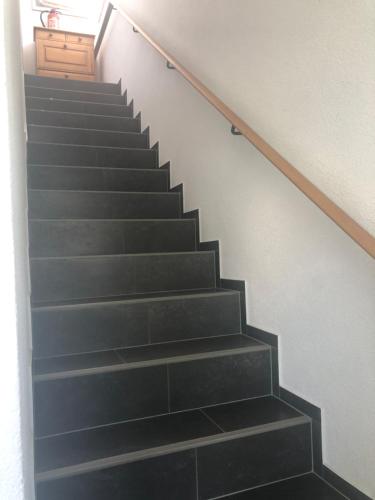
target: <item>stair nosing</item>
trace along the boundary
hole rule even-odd
[[[209,351],[208,352],[183,355],[178,355],[149,360],[130,362],[125,361],[111,365],[96,367],[47,373],[33,376],[33,383],[47,382],[57,380],[104,374],[151,367],[163,365],[178,364],[186,362],[210,359],[215,359],[228,356],[234,356],[247,353],[270,351],[270,347],[263,344]],[[117,351],[122,349],[114,349]]]
[[[149,152],[157,154],[156,150],[152,148],[125,147],[119,147],[105,146],[95,145],[77,144],[48,142],[40,141],[41,142],[35,141],[29,141],[28,139],[27,143],[30,144],[41,145],[41,144],[45,145],[60,146],[76,147],[76,148],[80,147],[97,149],[116,150],[122,151],[126,150],[131,151],[138,151]],[[117,167],[120,168],[122,167]]]
[[[221,289],[224,291],[219,291],[192,293],[181,293],[181,295],[160,295],[153,297],[151,296],[143,298],[140,297],[134,298],[115,300],[110,300],[106,301],[100,300],[93,302],[86,303],[86,302],[70,304],[48,305],[36,305],[31,307],[31,312],[37,312],[58,309],[82,308],[83,307],[97,307],[106,304],[110,305],[122,303],[138,303],[151,301],[155,301],[153,302],[168,300],[191,299],[196,298],[221,296],[226,295],[237,295],[241,292],[234,290]]]
[[[214,250],[191,250],[193,251],[169,252],[132,253],[126,254],[106,254],[104,255],[100,254],[94,255],[60,256],[38,257],[30,257],[30,261],[45,260],[58,260],[85,259],[112,258],[135,257],[155,256],[188,255],[207,255],[216,253]]]
[[[71,189],[43,189],[29,188],[27,192],[59,192],[64,193],[68,192],[71,193],[73,192],[78,193],[97,193],[110,194],[145,195],[162,195],[175,196],[180,196],[180,192],[164,191],[157,191],[153,192],[147,191],[125,191],[103,190],[93,190]]]
[[[129,108],[131,106],[129,105],[124,103],[120,104],[110,103],[105,102],[89,101],[76,100],[68,99],[64,99],[52,97],[46,97],[32,96],[26,95],[26,100],[27,98],[34,99],[38,99],[51,101],[55,101],[68,102],[92,105],[97,105],[112,106]],[[111,117],[113,116],[117,116],[119,115],[97,115],[100,116],[107,116]],[[42,109],[38,109],[32,108],[36,110],[42,111]],[[32,109],[27,106],[26,105],[27,109]],[[48,111],[55,111],[53,110],[45,110]],[[130,118],[136,118],[134,117],[127,117]]]
[[[124,131],[120,130],[104,129],[97,129],[81,127],[76,127],[56,125],[44,124],[38,124],[28,123],[27,126],[29,127],[33,127],[53,129],[57,129],[72,130],[81,131],[105,133],[116,134],[124,134],[134,136],[141,136],[148,137],[144,132]],[[137,148],[140,149],[145,149],[143,148]]]
[[[140,121],[140,117],[131,117],[112,115],[101,115],[96,114],[71,112],[58,110],[47,110],[45,109],[31,108],[29,106],[28,111],[56,114],[80,116],[85,117],[93,117],[114,119],[129,120]],[[40,124],[32,124],[35,125],[42,125]],[[33,96],[28,96],[31,97]]]
[[[93,351],[83,352],[68,354],[64,354],[54,355],[46,357],[33,357],[31,361],[40,361],[48,359],[58,359],[63,358],[69,356],[77,356],[89,354],[96,354],[106,352],[114,352],[125,349],[133,349],[154,346],[177,344],[181,342],[193,342],[199,340],[208,340],[221,338],[225,337],[242,336],[248,338],[257,342],[261,345],[267,345],[253,338],[246,335],[239,331],[234,333],[224,334],[209,336],[202,336],[189,338],[185,339],[171,340],[159,342],[151,342],[144,344],[111,348],[104,351],[101,349]],[[278,399],[284,403],[288,404],[282,400],[274,395],[275,398]],[[297,411],[297,409],[293,408]]]
[[[87,94],[91,94],[109,96],[123,97],[123,94],[113,94],[109,93],[109,94],[102,92],[95,92],[84,90],[75,90],[59,88],[49,87],[44,87],[32,85],[25,85],[25,90],[29,88],[35,89],[39,89],[55,91],[71,92]],[[30,96],[26,94],[26,97],[32,97],[34,96]]]
[[[70,218],[62,219],[48,219],[34,218],[30,218],[29,222],[63,222],[105,222],[122,223],[127,222],[131,223],[148,222],[162,222],[166,223],[171,222],[196,222],[196,219],[190,218],[182,218],[160,219],[94,219],[96,218],[90,219],[68,219]]]
[[[311,424],[311,419],[306,416],[299,416],[241,429],[233,431],[223,432],[209,436],[179,442],[122,454],[95,460],[81,463],[76,465],[57,468],[52,470],[36,474],[36,481],[41,482],[65,478],[109,468],[163,455],[169,454],[194,448],[198,448],[221,443],[228,441],[256,435],[306,424]]]
[[[160,168],[143,168],[111,167],[92,166],[80,165],[63,165],[37,164],[30,164],[26,164],[28,168],[38,167],[55,168],[72,168],[85,169],[108,170],[121,171],[144,172],[162,172],[168,175],[167,171]]]

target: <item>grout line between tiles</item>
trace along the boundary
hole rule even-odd
[[[42,436],[34,438],[38,441],[55,437],[77,433],[84,431],[109,427],[126,423],[138,421],[142,421],[168,415],[170,414],[167,412],[161,413],[144,417],[124,420],[116,422],[112,422],[105,424],[88,427],[76,429],[69,431]],[[250,398],[245,398],[237,400],[233,400],[228,402],[211,405],[204,407],[203,408],[213,408],[230,404],[259,399],[271,396],[269,395],[263,395]],[[201,410],[203,407],[196,407],[187,409],[174,411],[172,414],[180,414],[195,411]]]
[[[221,432],[225,433],[226,431],[212,418],[201,408],[200,411],[207,419],[211,421]]]
[[[198,451],[196,447],[195,450],[195,469],[196,487],[196,500],[199,500],[199,485],[198,466]]]
[[[313,471],[312,473],[326,484],[339,494],[344,498],[347,500],[352,500],[340,491],[334,486],[330,483],[323,477],[317,474],[317,473]]]
[[[260,489],[264,487],[276,484],[281,483],[294,479],[302,477],[307,476],[312,473],[308,472],[304,473],[287,477],[280,480],[273,481],[262,484],[246,489],[230,492],[232,493],[227,493],[224,495],[219,496],[211,497],[207,500],[213,500],[230,499],[234,495],[236,495],[242,493],[253,491],[257,489]]]
[[[171,405],[170,388],[170,375],[169,366],[167,362],[166,366],[167,384],[167,391],[168,409],[168,413],[171,413]]]

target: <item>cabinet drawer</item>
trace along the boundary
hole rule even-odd
[[[58,71],[76,73],[94,73],[94,60],[92,47],[85,45],[57,42],[46,40],[37,40],[37,69],[43,69],[56,70]]]
[[[95,75],[89,74],[85,74],[73,73],[63,72],[48,70],[37,70],[37,75],[39,76],[43,76],[55,78],[59,78],[73,80],[95,81]]]
[[[36,39],[39,40],[47,40],[65,42],[66,38],[65,32],[51,31],[36,30]]]
[[[66,35],[66,41],[70,43],[75,43],[80,44],[89,45],[93,46],[94,42],[94,38],[92,37],[88,37],[83,35],[67,34]]]

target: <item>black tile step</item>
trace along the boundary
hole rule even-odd
[[[301,476],[281,481],[265,486],[256,488],[240,493],[223,497],[229,500],[342,500],[346,498],[312,472]]]
[[[133,108],[132,104],[128,105],[123,104],[121,105],[89,102],[59,99],[54,98],[32,97],[26,97],[26,105],[27,109],[53,111],[57,111],[78,113],[109,116],[124,117],[133,117]]]
[[[48,219],[140,219],[149,218],[160,219],[181,218],[180,194],[172,192],[164,193],[97,191],[42,190],[33,190],[29,191],[29,219]]]
[[[120,82],[116,83],[107,83],[94,81],[78,80],[72,80],[60,78],[55,78],[39,76],[29,74],[25,74],[24,79],[25,85],[29,86],[49,88],[56,88],[61,89],[82,91],[95,92],[110,94],[121,94],[121,86]]]
[[[99,146],[83,146],[71,144],[66,145],[53,143],[28,142],[27,147],[29,164],[43,164],[50,165],[99,167],[126,168],[137,168],[146,169],[158,167],[158,153],[157,149],[120,148]]]
[[[68,144],[96,146],[103,146],[121,148],[136,148],[149,149],[149,135],[147,130],[145,133],[110,131],[96,130],[90,129],[52,126],[48,125],[28,125],[28,139],[32,142]]]
[[[29,251],[30,257],[60,257],[71,256],[124,254],[193,251],[197,249],[195,219],[139,220],[89,220],[29,220]]]
[[[128,132],[141,132],[141,121],[139,117],[135,118],[122,117],[99,115],[94,115],[79,113],[41,110],[33,109],[27,109],[27,121],[29,124],[40,125],[45,125],[102,130],[108,130]]]
[[[108,467],[114,460],[116,464],[127,463],[152,456],[220,443],[244,436],[259,435],[279,429],[308,424],[309,420],[283,402],[271,396],[249,400],[139,420],[38,439],[35,443],[37,481],[71,476],[75,473],[79,465],[79,472],[95,470],[100,466]]]
[[[31,267],[32,303],[47,303],[51,301],[59,301],[100,297],[113,297],[121,295],[183,290],[216,288],[215,252],[207,251],[195,252],[165,253],[123,255],[50,258],[34,258],[30,259]]]
[[[35,432],[37,437],[47,436],[141,418],[270,395],[272,391],[270,368],[270,347],[261,344],[244,346],[241,342],[228,341],[232,336],[208,340],[188,341],[183,344],[193,343],[188,349],[185,344],[185,354],[180,346],[180,356],[171,356],[178,351],[178,346],[168,345],[163,354],[161,345],[150,346],[145,354],[146,347],[135,348],[128,354],[129,362],[124,362],[125,354],[109,351],[88,355],[81,355],[75,360],[60,360],[60,368],[66,371],[41,374],[34,376],[34,414]],[[59,361],[56,357],[55,361],[47,360],[38,362],[44,370],[58,368]],[[200,352],[193,352],[194,343],[200,344]],[[152,352],[154,357],[164,355],[164,358],[152,359]],[[218,339],[222,340],[220,351]],[[224,413],[220,419],[227,418]],[[90,367],[95,361],[95,367]]]
[[[32,97],[51,98],[74,101],[78,101],[102,103],[122,105],[126,104],[124,95],[109,94],[94,92],[83,91],[41,87],[35,86],[27,86],[25,88],[25,93],[26,97]]]
[[[268,351],[270,347],[242,334],[236,334],[200,339],[161,343],[122,349],[75,355],[39,359],[35,359],[33,369],[35,382],[85,375],[111,372],[120,370],[162,365],[168,363],[174,363],[211,358],[249,352]]]
[[[55,190],[80,190],[97,191],[102,190],[106,191],[141,192],[167,192],[169,189],[169,174],[167,170],[163,169],[127,169],[94,167],[39,165],[28,165],[28,187],[32,189]]]
[[[140,345],[204,338],[215,336],[236,334],[241,331],[240,298],[239,292],[219,289],[209,291],[190,293],[183,292],[171,294],[155,295],[146,295],[114,301],[98,302],[32,308],[33,340],[33,357],[40,358],[122,348]]]

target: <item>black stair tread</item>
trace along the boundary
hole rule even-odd
[[[71,191],[72,190],[83,190],[87,191],[92,190],[152,192],[168,192],[169,188],[169,174],[167,170],[158,168],[148,169],[123,169],[107,167],[71,166],[47,165],[28,165],[28,185],[29,189],[55,189]]]
[[[76,130],[77,131],[84,131],[95,134],[96,132],[116,135],[123,136],[142,136],[146,134],[143,132],[137,132],[116,130],[100,129],[96,129],[84,127],[74,127],[55,125],[51,125],[35,124],[31,123],[27,125],[30,128],[46,129],[46,130],[50,129],[54,129],[62,132],[65,130],[72,131]],[[111,146],[103,146],[106,147],[113,147]],[[137,148],[140,149],[142,148]]]
[[[66,92],[68,96],[70,92],[71,93],[76,93],[78,92],[84,94],[109,95],[112,96],[121,96],[121,94],[117,94],[102,92],[95,91],[84,89],[86,90],[78,89],[71,89],[54,87],[42,86],[44,87],[33,85],[28,84],[24,86],[26,90],[30,88],[36,88],[40,90],[55,91],[59,91]]]
[[[110,369],[124,369],[142,366],[147,366],[169,362],[180,362],[193,359],[197,359],[260,350],[268,350],[269,347],[241,334],[231,335],[157,344],[108,351],[34,360],[35,381],[78,375],[88,371],[98,373],[104,367]]]
[[[87,117],[91,119],[96,117],[100,119],[105,118],[117,120],[122,121],[137,121],[141,120],[137,117],[132,118],[132,117],[121,116],[105,115],[97,115],[93,113],[77,112],[69,112],[57,110],[53,110],[41,109],[29,107],[28,111],[32,112],[33,111],[39,112],[47,115],[55,115],[68,116],[68,117],[72,116]],[[39,123],[37,124],[30,122],[30,125],[40,125]],[[44,98],[33,97],[33,99],[42,99]],[[43,99],[51,100],[51,98],[45,98]],[[104,105],[113,105],[107,103]],[[113,106],[119,106],[118,104]],[[58,128],[61,125],[57,125]],[[71,128],[70,126],[65,128]]]
[[[28,127],[30,142],[36,142],[40,143],[53,142],[64,144],[91,145],[98,147],[102,146],[107,147],[112,147],[124,149],[149,149],[149,139],[147,134],[142,132],[138,132],[96,129],[84,127],[74,127],[50,125],[33,124],[29,124]]]
[[[60,165],[33,163],[28,163],[28,168],[38,167],[49,168],[53,169],[54,168],[58,168],[65,169],[63,168],[76,169],[86,169],[91,170],[93,169],[101,171],[102,170],[107,171],[105,170],[117,171],[122,170],[118,168],[114,167],[107,166],[83,165]],[[134,172],[168,172],[160,168],[127,168],[123,170]]]
[[[273,421],[277,418],[277,420],[282,420],[298,416],[300,413],[288,405],[283,403],[278,399],[274,397],[262,397],[259,402],[257,398],[233,403],[206,408],[205,411],[206,415],[214,421],[223,431],[228,432],[234,431],[247,426],[263,425]]]
[[[98,463],[90,465],[90,462],[117,457],[117,462],[125,462],[145,458],[154,454],[157,448],[159,453],[166,453],[195,446],[203,446],[212,442],[226,440],[252,433],[262,433],[279,428],[308,422],[307,418],[272,396],[267,396],[250,400],[253,406],[248,410],[255,412],[256,418],[254,420],[250,412],[244,421],[242,427],[237,426],[236,432],[232,433],[221,429],[213,419],[207,417],[208,408],[175,413],[78,431],[37,439],[35,443],[36,453],[36,469],[40,480],[50,478],[62,472],[59,468],[72,467],[72,469],[63,471],[64,476],[74,472],[75,465],[81,468],[86,463],[86,470],[90,470],[90,466],[97,467]],[[218,406],[227,408],[228,418],[236,419],[237,409],[243,405],[243,401]],[[269,406],[273,407],[274,412],[270,415]]]
[[[50,97],[26,96],[26,105],[27,109],[32,110],[59,111],[69,109],[69,113],[73,108],[75,113],[80,111],[78,110],[85,110],[82,112],[91,116],[96,115],[112,117],[125,117],[132,118],[132,106],[125,104],[118,104],[87,101],[79,100],[81,101]],[[55,109],[51,106],[54,102],[56,104]],[[41,106],[46,106],[44,107],[38,107],[38,103]],[[104,111],[103,115],[99,111]],[[88,110],[96,110],[91,112]]]
[[[25,85],[25,91],[26,97],[34,97],[32,93],[34,89],[41,94],[44,92],[52,94],[56,92],[56,95],[65,96],[61,98],[64,100],[75,100],[87,102],[94,102],[107,103],[104,101],[91,101],[89,96],[103,96],[104,98],[108,97],[111,99],[115,99],[120,98],[121,101],[124,97],[120,94],[100,92],[84,89],[71,89],[51,87],[43,87],[32,85]],[[54,96],[45,95],[36,95],[35,97],[39,97],[54,98]],[[82,98],[80,97],[76,99],[73,97],[78,95],[76,94],[82,94]],[[124,99],[124,102],[116,103],[117,105],[126,104]],[[84,101],[86,97],[87,101]]]
[[[139,116],[134,118],[123,116],[92,114],[81,112],[69,112],[57,110],[48,110],[29,107],[27,111],[27,121],[29,125],[46,125],[51,124],[54,126],[63,126],[67,128],[77,128],[77,123],[84,123],[86,129],[94,130],[98,130],[98,124],[100,124],[99,130],[112,131],[126,131],[127,127],[131,127],[131,131],[140,132],[141,126],[141,121]]]
[[[196,221],[196,219],[190,218],[185,218],[151,219],[96,219],[49,219],[29,218],[29,221],[35,222],[39,222],[47,224],[54,223],[67,223],[71,222],[78,223],[83,222],[81,223],[94,222],[100,224],[104,223],[119,224],[125,223],[154,222],[156,223],[182,222],[180,223]]]
[[[36,469],[38,473],[53,469],[113,456],[134,452],[145,449],[168,445],[178,442],[191,440],[221,433],[220,429],[213,423],[199,410],[195,410],[170,415],[166,415],[119,424],[47,438],[38,439],[35,444],[36,454]]]
[[[41,311],[50,309],[60,310],[64,308],[78,308],[84,306],[88,306],[95,307],[101,304],[117,304],[121,302],[129,303],[131,302],[160,301],[178,299],[190,299],[214,296],[218,294],[239,295],[238,291],[221,288],[211,288],[209,289],[203,289],[165,292],[167,291],[138,294],[121,295],[114,297],[93,298],[75,300],[69,300],[62,302],[51,302],[47,304],[40,304],[32,306],[32,311]]]
[[[181,217],[181,203],[180,194],[176,192],[160,191],[116,191],[108,190],[56,189],[29,189],[29,217],[43,219],[81,219],[86,218],[91,219],[95,218],[100,219],[117,218],[122,219],[126,218],[130,219],[153,218],[165,219]]]
[[[312,472],[298,477],[285,480],[265,486],[253,489],[240,493],[223,497],[229,500],[342,500],[346,498]]]
[[[108,93],[121,94],[121,86],[120,82],[116,83],[73,79],[74,80],[42,76],[30,74],[25,74],[24,77],[25,85],[30,85],[45,88],[65,88],[73,90],[79,90],[83,88],[90,89],[98,88],[100,93],[102,89],[106,89],[112,92],[105,92]]]
[[[79,165],[84,166],[93,166],[93,158],[95,162],[95,166],[110,166],[120,168],[157,168],[157,149],[119,147],[96,145],[90,145],[68,144],[49,142],[39,142],[27,141],[29,163],[37,163],[40,165],[58,161],[54,165],[66,165],[66,162],[75,161],[78,154],[79,158]],[[66,159],[71,157],[71,161]],[[43,159],[39,160],[42,155]],[[33,160],[36,156],[37,160]]]
[[[121,150],[121,151],[125,150],[145,152],[154,152],[153,148],[148,149],[136,147],[118,147],[98,145],[73,144],[67,143],[69,144],[49,142],[44,142],[28,141],[28,144],[41,145],[64,146],[68,146],[72,148],[88,148],[103,150]],[[135,133],[135,135],[140,135],[142,134]],[[39,165],[43,165],[41,162]],[[91,129],[86,129],[89,130]]]

